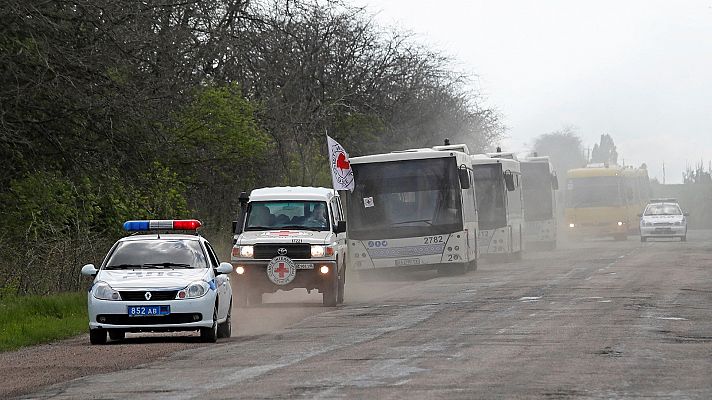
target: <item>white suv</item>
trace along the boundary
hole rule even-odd
[[[262,294],[305,287],[309,292],[316,289],[323,294],[323,305],[330,306],[343,302],[345,279],[346,241],[346,228],[339,195],[333,189],[310,187],[272,187],[253,190],[248,198],[244,193],[240,198],[241,206],[240,219],[233,224],[235,233],[231,258],[236,274],[236,300],[240,306],[261,304]]]
[[[641,241],[644,242],[649,238],[662,237],[675,238],[679,237],[681,241],[686,241],[687,231],[687,219],[688,213],[684,213],[675,199],[660,199],[658,200],[651,200],[640,217],[640,227]]]

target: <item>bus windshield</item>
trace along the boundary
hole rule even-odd
[[[461,191],[455,158],[448,157],[414,160],[407,160],[366,164],[352,164],[354,175],[355,187],[349,198],[348,205],[349,237],[356,239],[380,238],[385,239],[444,234],[462,230]]]
[[[504,182],[502,171],[501,164],[474,164],[473,169],[478,209],[479,225],[480,229],[485,230],[489,230],[507,226],[506,204]]]
[[[548,163],[540,162],[522,162],[521,166],[523,181],[524,212],[525,220],[530,221],[539,221],[553,218],[553,198],[552,177]]]
[[[621,195],[620,185],[621,181],[619,177],[615,176],[600,176],[595,177],[569,178],[567,183],[566,200],[566,204],[568,208],[594,207],[619,207],[625,204]]]

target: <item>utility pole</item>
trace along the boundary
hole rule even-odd
[[[666,182],[666,176],[665,167],[665,163],[663,160],[662,164],[663,180],[663,184],[667,183]]]

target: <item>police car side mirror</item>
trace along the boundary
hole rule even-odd
[[[335,227],[334,231],[337,235],[338,234],[346,232],[346,222],[344,221],[338,221],[338,222]]]
[[[639,216],[637,217],[642,218],[643,214],[640,213],[636,215]]]
[[[99,272],[98,271],[93,264],[88,264],[83,266],[81,270],[81,274],[85,276],[95,276]]]
[[[687,216],[686,217],[690,215],[690,213],[689,212],[685,212],[684,211],[683,216]]]
[[[230,263],[224,262],[222,262],[215,270],[217,274],[228,274],[232,272],[233,271],[233,267]]]

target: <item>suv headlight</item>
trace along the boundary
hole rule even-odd
[[[312,245],[311,248],[311,257],[315,258],[327,256],[332,256],[334,253],[334,246]]]
[[[210,286],[207,282],[203,281],[197,281],[190,284],[183,289],[178,292],[175,299],[190,299],[199,298],[203,296],[209,292]]]
[[[241,246],[239,247],[239,251],[240,257],[247,258],[253,258],[254,256],[254,246]]]
[[[93,289],[93,294],[96,299],[116,301],[122,300],[119,292],[113,289],[108,283],[104,282],[100,282],[95,285]]]

